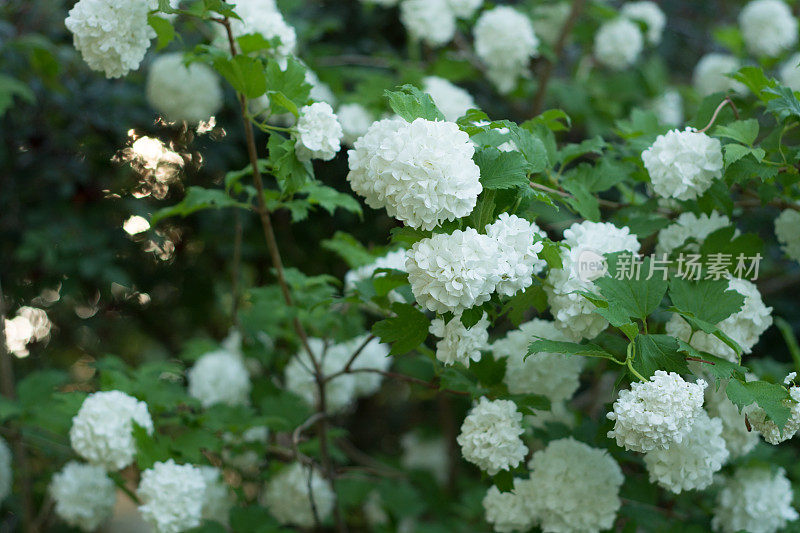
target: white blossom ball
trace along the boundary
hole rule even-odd
[[[498,533],[510,533],[530,530],[535,524],[535,520],[526,497],[533,481],[515,478],[513,483],[514,489],[508,492],[502,492],[494,485],[490,487],[482,501],[485,514],[486,521],[493,525],[493,530]]]
[[[475,13],[483,4],[483,0],[448,0],[450,8],[457,18],[464,19],[471,18]]]
[[[372,125],[366,135],[355,142],[354,148],[348,151],[350,171],[347,178],[354,192],[364,197],[367,205],[375,209],[386,208],[388,214],[415,228],[430,230],[447,220],[453,220],[468,215],[476,205],[478,196],[482,190],[479,167],[473,162],[474,148],[468,135],[451,122],[426,120],[419,118],[410,123],[397,119],[384,119]]]
[[[310,407],[316,407],[319,400],[318,387],[314,374],[314,366],[306,350],[302,348],[289,362],[285,368],[285,388],[303,398]],[[325,387],[326,410],[330,412],[340,412],[346,409],[356,398],[356,385],[355,374],[342,374],[326,382]],[[346,365],[351,353],[337,345],[327,346],[323,340],[309,337],[308,341],[315,358],[319,362],[324,376],[331,376],[340,372]]]
[[[457,315],[447,323],[441,318],[437,318],[432,321],[430,328],[430,333],[440,338],[436,345],[436,358],[444,364],[449,365],[459,362],[468,367],[471,361],[478,362],[481,358],[481,350],[488,347],[488,332],[489,322],[484,312],[482,318],[475,324],[469,328],[465,327],[461,319],[461,315]]]
[[[741,66],[740,62],[736,57],[724,54],[711,53],[704,56],[700,59],[695,67],[693,75],[693,84],[702,97],[715,93],[732,91],[738,94],[744,94],[748,91],[745,85],[729,77],[728,75],[738,70]]]
[[[151,435],[154,428],[146,403],[119,391],[106,391],[91,394],[85,399],[77,414],[72,420],[70,435],[71,446],[76,453],[90,463],[99,465],[110,471],[119,470],[131,464],[136,453],[136,444],[133,435],[133,423],[142,427]]]
[[[497,262],[498,250],[496,241],[485,235],[481,235],[473,227],[465,230],[456,230],[451,234],[435,234],[414,244],[407,254],[406,268],[409,274],[409,280],[413,294],[421,306],[437,313],[452,312],[458,314],[462,311],[483,303],[489,300],[500,278],[500,273]]]
[[[102,467],[70,461],[62,470],[54,475],[49,486],[49,491],[55,505],[54,509],[59,518],[69,525],[87,532],[94,531],[112,515],[116,500],[116,486]]]
[[[222,349],[207,353],[201,356],[187,373],[188,381],[188,392],[190,396],[200,401],[203,407],[209,407],[216,404],[237,405],[248,405],[251,388],[250,376],[243,359],[239,354]]]
[[[496,221],[486,226],[486,235],[497,241],[500,254],[499,261],[501,265],[501,278],[496,287],[498,294],[510,296],[530,286],[533,282],[533,275],[542,271],[548,263],[538,255],[542,252],[544,234],[536,224],[513,214],[501,213]]]
[[[488,68],[487,76],[497,87],[501,93],[511,92],[516,85],[518,78],[527,71],[530,59],[538,54],[539,41],[529,18],[512,7],[506,6],[498,6],[481,13],[473,30],[475,52],[478,57]]]
[[[774,533],[786,527],[788,522],[797,520],[799,513],[792,507],[793,493],[792,486],[783,468],[774,469],[755,467],[744,467],[736,470],[734,474],[724,479],[722,488],[717,497],[712,524],[713,531],[724,533],[736,533],[740,531],[751,533]]]
[[[614,70],[622,70],[634,64],[638,59],[642,51],[644,38],[638,25],[627,18],[619,18],[603,24],[597,32],[594,41],[594,54],[599,63]]]
[[[719,140],[688,127],[683,132],[676,129],[657,137],[655,143],[642,153],[642,159],[651,179],[655,193],[664,198],[674,198],[680,200],[693,200],[702,195],[712,184],[714,180],[721,178],[723,166],[722,148]]]
[[[443,437],[439,436],[431,438],[422,437],[417,432],[404,434],[400,441],[402,449],[401,464],[405,469],[426,471],[430,473],[440,485],[444,485],[448,478],[450,461],[448,444]]]
[[[717,418],[710,418],[704,410],[695,419],[690,431],[680,443],[674,443],[667,449],[656,449],[645,453],[644,460],[651,481],[672,492],[678,494],[685,490],[704,489],[712,484],[714,474],[720,470],[729,457],[725,439],[722,437],[723,427],[722,421]]]
[[[216,521],[223,524],[227,524],[230,510],[234,502],[233,496],[222,476],[222,472],[219,468],[210,466],[200,466],[199,468],[204,479],[205,485],[205,490],[202,503],[202,518],[207,520]]]
[[[351,366],[352,370],[365,369],[371,369],[383,371],[387,371],[391,365],[393,360],[389,355],[390,347],[376,338],[368,339],[368,335],[362,335],[343,343],[342,347],[348,355],[348,360],[357,350],[361,350]],[[354,391],[357,397],[369,396],[377,392],[383,382],[384,376],[375,372],[357,372],[353,374],[354,380]]]
[[[681,443],[690,431],[695,420],[701,415],[704,396],[703,392],[707,385],[705,381],[699,380],[695,383],[688,383],[676,373],[657,370],[648,382],[632,382],[630,390],[622,390],[613,405],[613,411],[607,414],[607,418],[615,421],[613,430],[607,433],[609,438],[615,438],[618,445],[632,451],[643,452],[669,448],[672,444]]]
[[[652,101],[652,108],[660,123],[673,127],[680,127],[684,122],[684,112],[683,99],[680,93],[674,89],[669,89],[663,93]]]
[[[243,35],[254,33],[261,34],[266,40],[271,41],[277,39],[279,44],[272,52],[274,56],[280,59],[291,55],[295,52],[297,41],[296,32],[291,26],[287,24],[283,16],[277,8],[274,0],[237,0],[235,12],[240,16],[241,20],[232,19],[230,22],[233,35],[237,38]],[[227,38],[221,25],[218,31],[222,37],[219,42],[224,49],[228,50]]]
[[[200,468],[190,464],[182,465],[176,464],[172,458],[164,462],[156,462],[153,466],[142,473],[137,492],[140,502],[139,511],[143,519],[158,533],[179,533],[199,526],[202,519],[202,510],[206,488],[205,478]]]
[[[338,118],[329,104],[324,102],[317,102],[300,108],[300,115],[296,127],[298,132],[295,149],[298,159],[302,160],[319,159],[326,161],[333,159],[341,147],[340,142],[344,134]]]
[[[373,122],[373,116],[365,107],[357,103],[350,103],[339,106],[336,113],[342,128],[344,144],[352,145],[360,137],[366,133]]]
[[[759,442],[758,431],[748,429],[745,414],[739,411],[738,407],[729,400],[725,392],[725,387],[721,386],[717,391],[712,387],[707,387],[706,392],[706,409],[709,415],[719,419],[722,423],[722,435],[731,460],[749,453]]]
[[[778,241],[782,246],[784,253],[790,258],[796,261],[800,262],[800,232],[797,231],[800,226],[800,212],[793,209],[786,209],[775,219],[775,233]]]
[[[413,40],[421,41],[432,47],[436,47],[444,45],[453,39],[456,29],[456,17],[451,8],[449,0],[402,0],[400,7],[400,19]]]
[[[794,91],[800,91],[800,53],[794,53],[789,59],[784,62],[779,71],[779,77],[782,84],[788,86]]]
[[[5,440],[0,437],[0,504],[10,495],[13,483],[13,472],[12,465],[13,459],[11,451]]]
[[[464,458],[492,476],[503,470],[510,470],[521,463],[528,451],[520,436],[524,431],[521,426],[522,414],[518,412],[515,403],[509,400],[490,400],[482,396],[479,401],[470,411],[463,423],[457,441],[460,446]]]
[[[459,118],[465,115],[468,109],[472,109],[477,107],[473,98],[466,90],[455,85],[446,79],[435,76],[428,76],[423,79],[423,90],[430,95],[435,105],[448,121],[454,122]]]
[[[549,442],[545,449],[535,452],[528,465],[531,471],[527,500],[533,514],[544,532],[598,532],[612,527],[621,504],[619,493],[624,477],[619,466],[606,450],[593,448],[570,437]]]
[[[182,54],[178,53],[162,54],[152,63],[148,75],[146,89],[147,98],[151,106],[168,120],[174,122],[186,121],[192,123],[206,121],[221,108],[223,95],[218,78],[208,66],[198,63],[184,66]]]
[[[282,524],[289,524],[307,528],[313,527],[315,523],[314,513],[312,507],[312,499],[318,516],[320,520],[326,519],[333,509],[334,501],[334,494],[328,482],[317,472],[312,467],[294,463],[282,470],[275,476],[268,481],[264,495],[264,503],[272,515]]]
[[[158,0],[80,0],[71,9],[65,21],[66,28],[73,34],[74,46],[81,54],[90,69],[103,72],[107,78],[118,78],[139,67],[156,33],[148,23],[148,13],[158,7]]]
[[[656,45],[661,42],[663,31],[666,24],[666,17],[657,3],[645,0],[625,3],[622,7],[620,14],[636,22],[643,22],[647,27],[646,36],[647,42],[652,45]]]
[[[761,407],[754,403],[744,408],[744,412],[753,430],[759,432],[768,443],[775,445],[790,439],[800,430],[800,395],[800,387],[795,386],[789,388],[789,394],[791,398],[783,401],[784,406],[790,409],[790,416],[782,428],[779,428],[775,422],[767,417],[766,413]]]
[[[694,253],[698,252],[706,237],[716,231],[731,225],[731,221],[727,216],[719,214],[715,209],[709,214],[696,215],[690,212],[682,213],[673,223],[659,231],[656,247],[656,254],[660,260],[664,253],[668,255],[679,248],[691,238],[694,242],[687,244],[686,249]]]
[[[752,0],[741,11],[738,19],[743,38],[748,49],[753,55],[760,56],[776,57],[782,52],[792,48],[798,42],[798,21],[793,15],[789,6],[781,0]]]

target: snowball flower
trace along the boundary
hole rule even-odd
[[[250,376],[242,357],[238,354],[225,350],[217,350],[205,354],[198,359],[194,365],[188,372],[188,392],[190,396],[199,400],[203,407],[209,407],[216,404],[239,405],[248,404],[251,387]]]
[[[227,485],[222,477],[222,473],[220,469],[212,466],[201,466],[199,467],[205,483],[205,490],[202,503],[202,518],[227,524],[230,510],[233,504],[232,495]]]
[[[156,33],[148,23],[148,12],[158,7],[158,0],[80,0],[71,9],[65,21],[66,28],[73,34],[74,46],[81,54],[90,69],[103,72],[107,78],[118,78],[137,68],[143,59]]]
[[[153,431],[153,423],[145,403],[119,391],[107,391],[90,394],[84,401],[75,417],[73,417],[70,432],[71,445],[75,452],[90,463],[99,465],[108,470],[119,470],[128,466],[133,460],[136,453],[136,443],[132,433],[134,423],[144,428],[151,435]]]
[[[441,318],[437,318],[432,321],[430,328],[430,333],[440,338],[436,345],[436,358],[447,366],[459,361],[465,366],[469,366],[470,361],[479,361],[481,357],[481,350],[488,346],[488,330],[489,322],[484,312],[481,319],[468,329],[463,325],[460,314],[455,316],[447,323]]]
[[[404,469],[429,471],[440,485],[444,485],[448,479],[450,461],[448,444],[443,437],[425,438],[416,433],[406,433],[400,441],[403,452],[401,458],[401,463]]]
[[[768,443],[775,445],[790,439],[800,430],[800,395],[800,387],[795,386],[789,388],[789,394],[792,399],[784,399],[784,406],[790,409],[790,415],[783,428],[779,428],[775,422],[768,418],[764,410],[755,403],[745,407],[744,411],[751,426],[755,430],[759,432]]]
[[[676,89],[669,89],[652,101],[652,108],[660,123],[673,127],[677,127],[683,124],[684,120],[683,100],[681,94]]]
[[[784,62],[779,71],[779,76],[782,84],[788,86],[794,91],[800,91],[800,53],[794,53],[789,59]]]
[[[655,449],[646,453],[644,459],[651,481],[672,492],[678,494],[685,490],[703,489],[711,485],[714,473],[718,472],[729,456],[725,440],[722,436],[723,426],[721,419],[709,417],[704,410],[695,419],[690,431],[680,443],[674,443],[667,449]]]
[[[373,122],[372,114],[363,106],[357,103],[342,104],[338,109],[336,113],[342,128],[343,134],[343,141],[347,144],[351,145],[360,137],[366,133]]]
[[[792,48],[798,42],[798,21],[793,15],[789,6],[781,0],[752,0],[741,11],[738,19],[743,38],[748,49],[753,55],[775,57],[785,50]]]
[[[492,476],[503,470],[509,470],[517,466],[524,458],[528,450],[519,436],[525,431],[521,428],[522,414],[518,412],[514,402],[507,400],[489,400],[482,396],[479,401],[470,411],[463,423],[457,441],[461,448],[463,457]]]
[[[679,200],[693,200],[702,195],[712,184],[714,180],[722,177],[723,161],[721,144],[719,140],[687,127],[684,131],[672,130],[664,135],[659,135],[653,145],[642,153],[642,159],[651,179],[655,193],[664,198],[675,198]]]
[[[740,82],[734,80],[727,75],[738,70],[741,66],[739,60],[733,56],[722,54],[712,53],[704,56],[700,59],[695,67],[693,75],[693,84],[702,97],[718,92],[724,92],[733,91],[739,94],[743,94],[747,92],[746,86]]]
[[[619,18],[603,24],[597,32],[594,41],[594,54],[599,63],[615,70],[622,70],[636,62],[643,48],[643,37],[639,25],[626,18]]]
[[[506,213],[501,213],[496,221],[486,226],[486,235],[497,241],[500,254],[499,261],[501,265],[501,280],[497,283],[496,291],[502,295],[510,296],[530,286],[533,281],[533,275],[542,271],[546,265],[546,261],[538,257],[543,248],[542,240],[545,235],[536,224],[520,217]]]
[[[706,410],[710,416],[718,418],[722,423],[722,434],[726,447],[730,454],[731,459],[747,454],[757,445],[759,439],[757,431],[749,430],[745,418],[745,414],[740,412],[737,406],[728,399],[723,386],[715,391],[713,387],[707,387],[706,392]]]
[[[300,108],[300,115],[296,126],[298,131],[295,150],[299,160],[321,159],[325,161],[332,160],[340,149],[340,141],[343,135],[343,131],[336,115],[330,105],[324,102],[318,102]]]
[[[142,473],[137,493],[140,501],[139,511],[144,521],[151,525],[157,533],[179,533],[199,526],[202,519],[202,510],[206,488],[205,478],[200,468],[192,465],[179,465],[170,459],[165,462],[157,462],[149,469]]]
[[[414,40],[420,40],[433,47],[441,46],[452,40],[456,30],[456,17],[450,6],[450,0],[403,0],[400,6],[400,20]]]
[[[704,213],[699,216],[690,212],[682,213],[673,223],[659,231],[656,247],[656,255],[660,258],[665,254],[669,255],[676,249],[681,247],[689,238],[695,241],[686,246],[687,250],[695,253],[699,251],[699,247],[711,233],[731,225],[730,219],[714,210],[709,214]]]
[[[745,530],[749,533],[774,533],[784,528],[789,521],[797,520],[799,513],[792,507],[793,493],[791,483],[787,478],[783,468],[772,469],[756,467],[738,468],[732,476],[725,478],[722,489],[718,495],[712,521],[712,530],[723,533],[734,533]]]
[[[570,437],[549,442],[545,449],[535,452],[529,464],[531,472],[526,501],[544,532],[597,532],[611,528],[621,504],[619,491],[624,479],[621,469],[605,449],[593,448]]]
[[[497,87],[501,93],[507,93],[513,90],[519,77],[526,71],[530,59],[538,54],[539,42],[529,18],[510,6],[498,6],[481,14],[476,23],[473,31],[475,52],[488,68],[487,76]]]
[[[622,7],[621,12],[622,15],[634,21],[642,22],[647,26],[646,38],[649,44],[656,45],[660,43],[664,27],[666,23],[666,17],[658,5],[654,2],[645,0],[625,3]]]
[[[527,531],[535,525],[535,518],[532,514],[526,496],[530,489],[531,481],[515,478],[513,483],[515,488],[509,492],[500,492],[496,486],[491,486],[482,500],[486,521],[492,524],[494,531],[498,533],[511,533],[519,531]]]
[[[474,147],[466,133],[460,130],[455,123],[418,118],[411,123],[398,119],[387,119],[376,122],[363,137],[356,141],[353,148],[348,151],[350,171],[347,178],[354,192],[364,197],[367,205],[375,209],[386,208],[388,214],[415,228],[431,230],[446,220],[452,220],[468,215],[476,205],[478,196],[482,190],[479,167],[473,162]]]
[[[647,452],[653,450],[669,448],[672,444],[681,443],[691,429],[694,422],[702,414],[703,392],[707,385],[705,381],[699,380],[695,383],[687,383],[676,373],[657,370],[648,382],[632,382],[630,390],[622,390],[613,405],[613,411],[607,414],[607,418],[615,421],[613,430],[607,433],[609,438],[615,438],[618,445],[632,451]]]
[[[800,262],[800,233],[797,228],[800,227],[800,212],[793,209],[786,209],[775,219],[775,232],[778,242],[782,244],[782,249],[787,256],[796,261]]]
[[[407,254],[406,268],[409,274],[409,280],[413,294],[421,306],[438,313],[451,312],[458,314],[464,310],[481,304],[489,300],[500,278],[500,273],[497,262],[498,250],[496,241],[485,235],[480,235],[473,227],[465,230],[456,230],[451,234],[435,234],[414,244]]]
[[[278,10],[274,0],[237,0],[236,5],[236,12],[242,20],[230,20],[233,35],[238,38],[243,35],[254,33],[260,34],[268,41],[278,40],[279,44],[272,52],[277,58],[281,59],[291,55],[295,52],[297,40],[294,28],[287,24],[282,15]],[[219,41],[224,50],[228,50],[227,38],[223,36],[225,31],[221,26],[218,30],[223,38]]]
[[[102,467],[71,461],[65,465],[63,469],[54,475],[49,486],[49,492],[55,504],[55,513],[67,524],[87,532],[94,531],[104,522],[111,517],[116,500],[116,486]]]
[[[334,494],[328,482],[321,477],[313,468],[299,463],[293,463],[282,470],[275,476],[268,481],[264,495],[264,503],[272,515],[282,524],[291,524],[310,529],[315,523],[314,513],[312,507],[312,498],[319,520],[325,520],[332,510],[334,503]]]
[[[430,95],[436,106],[442,113],[446,120],[454,122],[459,118],[466,114],[467,110],[472,109],[477,107],[473,98],[467,91],[453,84],[446,79],[435,76],[428,76],[423,79],[423,90]]]
[[[12,455],[9,447],[4,439],[0,438],[0,504],[10,495],[13,482]]]
[[[206,121],[222,107],[222,91],[218,78],[208,66],[198,63],[184,66],[182,53],[172,53],[159,56],[151,65],[147,79],[146,92],[149,103],[155,110],[164,115],[167,120],[175,122],[184,121],[191,123]]]

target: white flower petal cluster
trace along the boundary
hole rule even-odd
[[[793,15],[789,6],[781,0],[752,0],[741,11],[738,19],[743,38],[748,49],[753,55],[760,56],[776,57],[782,52],[792,48],[798,42],[798,21]]]
[[[690,431],[680,443],[674,443],[667,449],[655,449],[646,453],[644,459],[651,481],[672,492],[678,494],[685,490],[704,489],[712,484],[714,474],[720,470],[729,457],[725,439],[722,437],[723,423],[719,418],[710,418],[704,410],[695,419]]]
[[[794,53],[789,59],[784,62],[779,71],[779,77],[782,84],[788,86],[794,91],[800,91],[800,53]]]
[[[222,473],[220,469],[212,466],[200,466],[199,468],[204,479],[205,485],[205,490],[202,503],[202,518],[227,524],[230,510],[234,502],[232,498],[232,493],[222,477]]]
[[[732,79],[728,75],[738,70],[741,65],[739,60],[735,57],[730,55],[714,53],[711,53],[704,56],[700,59],[695,67],[693,75],[693,84],[702,97],[718,92],[723,92],[732,91],[738,94],[743,94],[747,92],[746,86],[740,82]]]
[[[530,59],[538,54],[539,41],[529,18],[512,7],[506,6],[499,6],[481,13],[473,30],[475,52],[488,69],[487,76],[497,87],[501,93],[511,92],[516,85],[517,79],[527,71]]]
[[[312,507],[312,499],[319,519],[324,520],[330,515],[334,504],[334,494],[328,482],[310,466],[305,466],[299,463],[293,463],[279,472],[276,476],[268,481],[264,495],[264,503],[272,515],[282,524],[290,524],[310,529],[315,523],[314,513]]]
[[[618,493],[624,477],[619,466],[606,450],[591,447],[570,437],[549,442],[545,449],[535,452],[528,465],[531,471],[527,494],[527,500],[533,514],[543,531],[560,533],[575,532],[597,532],[611,528],[621,504]]]
[[[673,223],[659,231],[655,254],[660,258],[664,254],[670,254],[676,249],[680,247],[689,239],[696,241],[687,245],[687,249],[693,252],[699,251],[699,247],[708,235],[718,230],[732,225],[730,219],[714,210],[710,215],[704,213],[699,216],[690,212],[682,213]]]
[[[721,144],[719,140],[691,128],[687,128],[683,131],[675,129],[663,135],[658,136],[654,144],[642,153],[642,159],[651,179],[655,194],[665,198],[675,198],[679,200],[692,200],[703,194],[712,184],[714,180],[722,177],[723,161]]]
[[[420,470],[430,472],[440,485],[444,485],[448,479],[450,458],[447,443],[443,437],[425,438],[416,433],[406,433],[401,439],[401,445],[403,452],[401,458],[401,463],[404,468],[411,470]]]
[[[73,34],[74,46],[81,54],[90,69],[103,72],[107,78],[118,78],[139,67],[156,33],[148,23],[148,13],[158,7],[158,0],[80,0],[71,9],[65,21],[66,28]]]
[[[72,420],[72,426],[70,430],[70,440],[73,450],[84,459],[93,464],[99,465],[110,471],[119,470],[128,466],[133,460],[136,453],[136,444],[132,433],[134,422],[151,434],[154,428],[146,403],[119,391],[106,391],[91,394],[85,399],[77,414]]]
[[[67,524],[87,532],[94,531],[112,515],[116,500],[116,486],[102,467],[70,461],[62,470],[54,475],[49,486],[49,492],[55,504],[55,513]]]
[[[496,287],[498,294],[510,296],[530,286],[533,281],[533,275],[542,271],[547,264],[545,260],[538,257],[543,248],[542,240],[545,236],[537,225],[513,214],[501,213],[496,221],[486,226],[486,235],[497,241],[500,254],[499,261],[501,265],[501,278]]]
[[[497,259],[499,253],[497,242],[488,236],[479,234],[473,227],[465,230],[456,230],[451,234],[435,234],[414,244],[408,252],[406,265],[413,294],[421,306],[438,313],[450,312],[457,313],[488,301],[495,289],[501,274]]]
[[[9,447],[5,440],[0,437],[0,504],[10,495],[13,483],[13,471],[12,464],[13,458]]]
[[[202,519],[202,510],[206,488],[205,478],[200,468],[190,464],[180,465],[170,459],[165,462],[158,462],[142,473],[137,493],[140,501],[139,511],[143,519],[158,533],[179,533],[199,526]]]
[[[274,0],[237,0],[236,5],[236,12],[242,20],[231,20],[231,28],[235,38],[252,33],[260,33],[266,40],[271,41],[277,38],[280,43],[273,52],[277,58],[284,58],[294,53],[296,48],[297,40],[294,28],[287,24],[284,18],[278,9]],[[224,50],[228,49],[226,38],[221,41],[225,43]],[[224,32],[224,28],[218,31]]]
[[[603,24],[596,33],[594,41],[594,55],[598,62],[605,66],[615,70],[622,70],[632,65],[638,60],[643,48],[644,38],[638,25],[627,18],[619,18]]]
[[[595,337],[608,326],[608,322],[601,316],[593,312],[596,307],[578,292],[583,291],[597,293],[598,289],[586,275],[579,276],[579,264],[589,261],[593,262],[607,253],[626,251],[638,253],[640,245],[635,234],[631,234],[628,227],[617,228],[614,224],[585,221],[573,225],[564,232],[563,244],[569,246],[561,251],[562,268],[550,270],[545,288],[556,326],[571,340],[590,339]]]
[[[732,403],[727,397],[724,387],[721,386],[716,392],[713,387],[707,387],[706,392],[706,409],[709,415],[720,419],[722,423],[722,436],[732,459],[742,456],[750,452],[759,442],[758,432],[754,430],[748,430],[745,414],[740,412],[737,406]]]
[[[511,394],[540,394],[545,396],[554,404],[571,398],[579,386],[579,379],[584,361],[580,356],[541,352],[535,353],[525,359],[530,343],[540,338],[549,340],[564,341],[568,340],[552,321],[535,319],[519,326],[517,330],[510,331],[504,338],[496,341],[492,346],[493,355],[496,359],[507,357],[506,370],[504,380]]]
[[[190,396],[200,401],[203,407],[209,407],[216,404],[237,405],[245,405],[249,403],[249,397],[251,389],[250,375],[240,354],[223,349],[219,349],[202,355],[187,373],[188,381],[188,392]]]
[[[666,16],[656,2],[644,0],[642,1],[628,2],[623,5],[621,11],[622,15],[634,21],[642,22],[647,26],[646,36],[647,42],[652,45],[656,45],[661,42],[663,31],[666,24]]]
[[[609,438],[615,438],[618,445],[632,451],[643,452],[668,448],[675,443],[681,443],[686,437],[697,418],[701,416],[706,382],[700,379],[695,383],[689,383],[676,373],[657,370],[648,382],[632,382],[630,390],[622,390],[613,405],[613,411],[607,414],[607,418],[615,421],[613,430],[607,433]]]
[[[755,403],[744,408],[744,412],[751,426],[754,430],[759,432],[768,443],[775,445],[790,439],[800,430],[800,395],[800,387],[795,386],[789,388],[789,393],[791,400],[788,399],[784,400],[784,405],[790,409],[790,416],[782,429],[778,427],[776,423],[767,417],[763,409]]]
[[[781,243],[783,250],[788,257],[796,261],[800,262],[800,232],[797,231],[800,226],[800,212],[793,209],[786,209],[775,219],[775,232],[778,242]]]
[[[473,160],[474,147],[466,133],[460,130],[455,123],[443,121],[431,121],[419,118],[410,123],[397,119],[384,119],[372,125],[366,135],[355,142],[354,148],[348,151],[350,171],[347,178],[354,192],[364,197],[367,205],[375,209],[386,208],[388,214],[415,228],[430,230],[446,220],[453,220],[469,214],[475,206],[482,187],[479,180],[480,170]]]
[[[745,279],[731,278],[729,282],[728,290],[733,290],[744,296],[744,303],[741,309],[716,325],[718,328],[738,344],[745,354],[749,354],[759,339],[762,333],[772,325],[773,321],[771,314],[772,308],[765,305],[755,284]],[[710,353],[727,359],[733,362],[737,359],[734,351],[726,344],[715,336],[698,330],[692,335],[691,328],[687,322],[675,313],[666,325],[667,333],[689,343],[698,350]]]
[[[443,78],[435,76],[428,76],[423,79],[423,90],[431,96],[435,105],[442,113],[447,121],[454,122],[465,114],[469,110],[477,107],[473,98],[470,93],[447,80]]]
[[[478,9],[483,5],[483,0],[448,0],[450,8],[456,17],[460,19],[467,19],[473,16]]]
[[[509,400],[489,400],[482,396],[479,401],[470,411],[463,423],[457,441],[460,446],[464,458],[492,476],[503,470],[510,470],[518,465],[524,458],[528,450],[519,436],[525,431],[521,428],[522,414],[518,412],[515,403]]]
[[[447,323],[441,318],[437,318],[432,321],[430,328],[430,333],[440,338],[436,345],[436,358],[444,364],[449,365],[459,362],[468,367],[471,360],[476,362],[481,359],[481,350],[488,347],[488,332],[489,322],[484,312],[480,320],[468,329],[462,324],[461,315],[456,315]]]
[[[298,133],[295,148],[298,159],[302,160],[319,159],[326,161],[333,159],[340,149],[343,131],[338,118],[329,104],[325,102],[317,102],[300,108],[300,115],[296,126]]]
[[[541,40],[551,46],[555,45],[569,16],[571,10],[571,6],[570,2],[562,2],[546,3],[538,5],[534,8],[532,16],[532,22],[535,33]]]
[[[526,497],[530,490],[531,480],[514,478],[514,490],[507,492],[500,492],[496,486],[491,486],[482,500],[486,521],[492,525],[495,532],[502,533],[524,532],[532,528],[536,524]]]
[[[343,142],[352,146],[355,141],[366,133],[373,122],[373,116],[365,107],[357,103],[349,103],[339,106],[336,113],[342,128],[343,134]]]
[[[684,112],[683,99],[680,93],[674,89],[669,89],[652,101],[652,108],[658,118],[660,123],[673,127],[680,127],[684,122]]]
[[[146,95],[151,106],[169,121],[175,122],[186,121],[190,123],[197,123],[208,120],[221,108],[223,95],[219,80],[211,68],[199,63],[194,63],[186,67],[183,62],[183,56],[179,53],[162,54],[153,61],[148,73],[146,88]]]
[[[767,468],[748,467],[738,469],[732,476],[725,478],[723,486],[718,495],[712,525],[713,530],[722,533],[735,533],[741,531],[752,533],[774,533],[784,528],[788,522],[797,520],[799,513],[792,507],[793,493],[792,486],[783,469],[779,468],[774,471]]]
[[[432,47],[442,46],[453,39],[456,29],[456,17],[450,6],[450,0],[402,0],[400,7],[400,19],[408,32],[413,39],[421,41]]]

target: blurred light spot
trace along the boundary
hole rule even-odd
[[[26,345],[31,343],[46,340],[49,336],[52,325],[45,311],[41,309],[30,307],[22,307],[17,311],[17,315],[13,319],[5,320],[4,328],[7,346],[10,352],[14,353],[18,357],[22,358],[30,355]]]
[[[133,235],[147,231],[150,227],[149,222],[143,217],[134,215],[129,218],[124,222],[123,227],[124,231],[128,233],[129,235]]]
[[[216,120],[214,116],[213,116],[207,121],[200,121],[197,127],[196,132],[201,135],[206,133],[214,129],[216,125]]]
[[[129,144],[118,153],[114,160],[129,163],[135,172],[139,173],[139,185],[133,192],[134,196],[139,198],[151,195],[159,199],[164,199],[169,189],[169,185],[176,181],[185,164],[184,156],[157,138],[146,136],[139,137],[135,130],[128,130]]]

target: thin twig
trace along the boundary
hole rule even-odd
[[[718,116],[721,111],[726,105],[730,104],[736,118],[738,119],[739,115],[738,110],[733,102],[730,97],[726,96],[724,100],[718,105],[708,123],[705,127],[698,131],[698,133],[704,133],[711,128],[711,127],[715,122]]]
[[[554,194],[561,196],[565,198],[575,198],[573,195],[564,191],[556,189],[534,182],[530,182],[530,186],[535,189]],[[623,204],[600,198],[598,198],[598,203],[604,206],[614,208],[618,208],[623,207]]]
[[[328,382],[334,379],[339,376],[350,372],[351,368],[355,361],[358,357],[363,351],[370,342],[375,339],[375,335],[369,335],[366,339],[354,352],[346,364],[341,371],[336,372],[325,377],[325,381]]]

